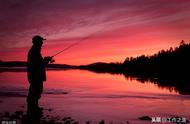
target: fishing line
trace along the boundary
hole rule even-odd
[[[53,55],[52,57],[54,57],[63,52],[64,51],[65,51],[71,48],[76,45],[77,45],[83,41],[87,40],[88,39],[96,34],[100,32],[105,28],[108,26],[106,26],[97,31],[93,33],[88,36],[81,39],[70,45],[59,52]]]

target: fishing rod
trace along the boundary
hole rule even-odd
[[[93,33],[88,36],[83,38],[78,41],[77,41],[74,43],[65,48],[52,56],[52,58],[65,51],[71,48],[76,45],[77,45],[81,42],[88,39],[93,36],[99,32],[100,32],[106,27],[102,28],[99,30]]]
[[[66,50],[80,43],[81,42],[76,42],[74,43],[62,50],[52,56],[53,57],[54,57]],[[80,41],[81,41],[81,40],[80,39]]]

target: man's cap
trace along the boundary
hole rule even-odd
[[[47,40],[39,35],[34,35],[36,36],[33,36],[32,40],[34,41],[45,40]]]

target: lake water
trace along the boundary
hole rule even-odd
[[[134,124],[139,123],[147,123],[146,121],[142,121],[137,118],[142,116],[157,117],[174,117],[176,116],[185,118],[190,119],[190,95],[180,95],[170,87],[170,91],[168,88],[159,87],[155,84],[148,82],[142,83],[132,78],[126,78],[122,75],[100,74],[95,73],[87,71],[77,70],[48,70],[47,73],[47,80],[44,84],[44,92],[40,101],[40,105],[46,109],[50,108],[53,110],[45,113],[50,115],[62,117],[71,117],[76,120],[83,123],[89,120],[92,124],[97,123],[101,120],[105,120],[105,122],[112,122],[118,124],[123,124],[127,121]],[[0,72],[0,108],[1,112],[13,112],[17,110],[22,110],[26,111],[26,100],[27,90],[29,85],[26,78],[26,72],[23,71],[19,72]]]

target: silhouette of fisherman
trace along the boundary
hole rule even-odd
[[[38,100],[40,99],[43,89],[43,81],[46,81],[46,73],[45,68],[47,64],[53,60],[51,56],[45,57],[43,58],[41,54],[41,48],[43,44],[44,38],[38,35],[37,35],[32,38],[32,41],[33,45],[31,48],[28,53],[27,64],[27,72],[28,80],[30,85],[29,88],[29,92],[27,98],[27,114],[31,116],[37,116],[40,112],[42,115],[42,108],[40,108],[38,104]]]

